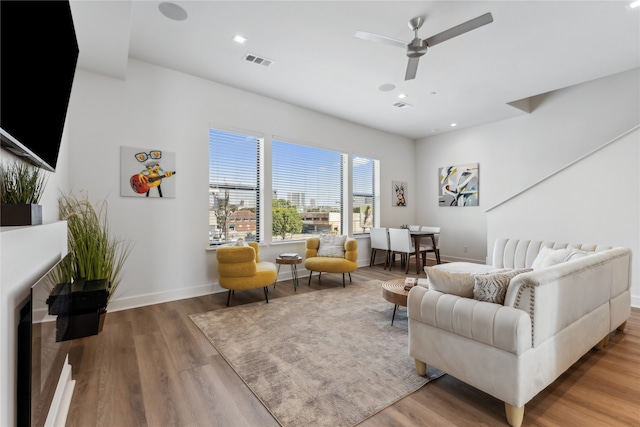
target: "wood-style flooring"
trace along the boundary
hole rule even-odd
[[[226,308],[226,292],[116,312],[108,313],[104,329],[99,335],[72,341],[70,359],[76,384],[66,426],[104,426],[115,427],[138,426],[278,426],[276,421],[189,319],[190,314]],[[526,405],[523,426],[640,426],[640,309],[633,309],[625,331],[615,333],[602,351],[592,350]],[[492,397],[450,376],[446,375],[361,423],[366,427],[412,426],[507,426],[503,403]],[[377,279],[384,280],[405,276],[398,264],[391,273],[380,266],[360,268],[351,275],[354,283]],[[313,292],[342,285],[341,274],[323,274],[321,284],[314,275],[311,286],[307,286],[307,276],[301,277],[298,293]],[[236,292],[231,301],[232,306],[264,300],[263,289]],[[294,294],[292,282],[286,281],[269,290],[269,299],[285,297]],[[406,317],[406,309],[400,308],[397,315]],[[393,305],[389,304],[390,317]]]

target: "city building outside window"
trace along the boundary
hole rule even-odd
[[[272,241],[299,240],[322,234],[346,234],[343,224],[343,182],[345,155],[338,152],[281,141],[272,140]]]

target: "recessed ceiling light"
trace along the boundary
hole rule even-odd
[[[435,91],[430,92],[431,95],[435,95],[438,93]]]
[[[397,96],[401,99],[403,99],[407,98],[407,95],[403,93],[402,93]]]
[[[395,85],[391,84],[384,84],[379,87],[379,90],[384,92],[393,90],[397,87]]]
[[[450,126],[452,127],[456,127],[457,125],[457,123],[451,123]]]
[[[640,0],[639,0],[632,2],[630,5],[631,8],[635,8],[640,7]]]
[[[173,20],[179,21],[186,20],[188,15],[186,11],[180,6],[174,3],[164,2],[160,3],[158,7],[161,13],[166,17]]]
[[[246,43],[246,42],[248,39],[240,35],[236,34],[233,38],[232,40],[235,42],[242,44]]]

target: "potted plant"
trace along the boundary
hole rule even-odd
[[[38,204],[43,194],[46,185],[47,177],[44,170],[20,161],[16,161],[11,164],[0,164],[0,226],[13,226],[42,224],[42,206]]]
[[[115,292],[122,278],[122,269],[132,249],[131,243],[127,240],[118,238],[111,233],[108,222],[106,200],[99,203],[95,206],[90,202],[87,195],[77,196],[68,194],[60,196],[59,201],[60,218],[67,221],[69,251],[72,255],[72,275],[74,282],[82,281],[84,290],[106,289],[107,293],[106,299],[107,303]],[[104,321],[106,311],[106,305],[101,307],[100,326]]]

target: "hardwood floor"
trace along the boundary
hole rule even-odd
[[[70,360],[76,385],[67,421],[67,426],[230,426],[278,426],[276,421],[189,319],[191,314],[226,308],[226,292],[123,311],[108,313],[103,332],[98,335],[72,341]],[[615,333],[603,351],[592,350],[557,380],[526,405],[523,426],[640,426],[640,309],[633,309],[625,331]],[[503,402],[446,375],[361,423],[364,427],[392,426],[506,426]],[[403,277],[399,266],[390,273],[379,266],[363,267],[351,274],[354,282]],[[342,285],[341,274],[324,274],[320,285],[315,275],[309,288],[306,276],[301,278],[297,293],[312,292]],[[231,306],[264,300],[264,293],[259,289],[234,293]],[[294,294],[291,282],[286,281],[269,290],[270,300]],[[405,309],[399,309],[398,316],[406,316]],[[389,314],[394,310],[390,303]]]

